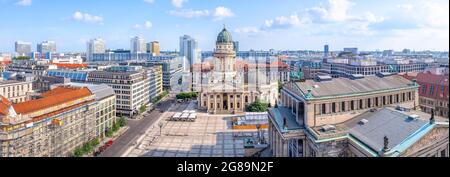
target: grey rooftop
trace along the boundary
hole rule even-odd
[[[386,91],[390,90],[403,88],[412,87],[412,82],[402,77],[403,76],[393,75],[395,76],[383,77],[383,78],[376,76],[367,76],[363,78],[358,79],[340,78],[335,78],[331,80],[327,81],[321,81],[307,80],[304,82],[299,82],[295,83],[298,87],[303,93],[298,95],[304,95],[308,93],[308,90],[312,90],[311,91],[312,96],[316,98],[334,96],[341,96],[380,91]]]

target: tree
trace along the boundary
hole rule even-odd
[[[100,142],[99,138],[96,138],[92,140],[91,139],[90,143],[92,147],[94,147],[100,144]]]
[[[113,133],[112,129],[109,129],[106,133],[107,138],[108,137],[112,137],[114,132]]]
[[[27,56],[17,56],[19,57],[15,57],[14,60],[28,60],[31,58]]]
[[[120,128],[119,124],[117,123],[115,123],[112,128],[113,133],[118,131]]]
[[[183,92],[176,95],[177,100],[178,99],[192,99],[198,97],[198,93],[196,92]]]
[[[255,101],[255,102],[247,106],[246,109],[247,112],[264,112],[268,111],[269,105],[268,103],[263,103],[258,100]]]
[[[120,117],[118,121],[119,126],[122,127],[126,126],[127,125],[127,121],[124,117]]]
[[[75,156],[73,157],[81,157],[83,154],[83,152],[81,148],[77,148],[77,150],[76,148],[73,155]]]
[[[278,91],[281,92],[281,90],[283,87],[283,85],[281,81],[278,81]]]
[[[160,101],[162,99],[168,95],[168,93],[169,92],[165,91],[163,93],[154,98],[153,97],[152,103],[156,103]]]
[[[146,112],[144,111],[148,108],[147,107],[146,105],[142,105],[139,109],[140,113]]]

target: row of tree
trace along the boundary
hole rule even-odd
[[[256,101],[252,103],[246,107],[246,112],[267,112],[270,107],[272,107],[270,103],[264,103],[259,100],[256,100]]]
[[[94,148],[100,144],[100,140],[98,137],[87,142],[80,147],[76,148],[74,151],[73,156],[78,157],[80,157],[86,154],[87,154],[91,153],[94,149]],[[126,118],[122,117],[121,117],[114,123],[112,127],[107,130],[106,135],[108,137],[112,137],[115,132],[116,132],[122,127],[126,126],[127,124]]]
[[[191,99],[196,98],[198,97],[198,93],[196,92],[183,92],[176,95],[177,100],[178,99],[183,99],[183,100],[187,99]]]

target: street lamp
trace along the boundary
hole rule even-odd
[[[261,140],[260,137],[260,132],[261,124],[257,124],[256,126],[257,130],[257,134],[258,138],[257,136],[258,140],[258,144]]]
[[[164,122],[159,122],[158,125],[160,129],[160,137],[162,134],[162,128],[164,124],[162,123]]]

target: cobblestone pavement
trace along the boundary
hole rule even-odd
[[[162,133],[162,137],[159,137],[159,130],[157,129],[150,131],[139,146],[131,152],[129,156],[160,157],[243,157],[245,152],[244,149],[243,140],[235,139],[231,131],[227,131],[227,122],[220,117],[204,117],[200,117],[196,122],[168,122]]]
[[[167,121],[162,130],[162,135],[161,137],[159,128],[154,128],[148,132],[141,143],[128,154],[129,157],[244,157],[245,151],[243,138],[240,138],[233,136],[233,131],[230,127],[230,123],[225,116],[221,116],[209,115],[205,113],[198,113],[198,119],[194,122],[181,122]],[[188,107],[186,103],[181,105],[177,105],[176,111],[182,111]],[[256,132],[245,132],[252,136],[256,136]],[[168,115],[172,116],[175,112],[175,111]]]

